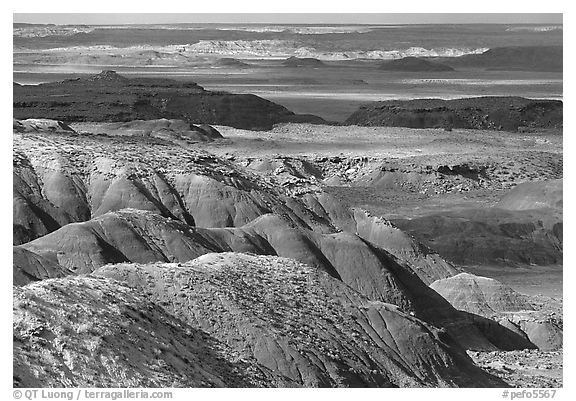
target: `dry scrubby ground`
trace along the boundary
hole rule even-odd
[[[417,129],[384,127],[330,126],[299,124],[282,124],[267,132],[255,132],[220,126],[219,130],[226,139],[203,146],[210,152],[249,164],[255,160],[277,158],[298,158],[319,166],[328,186],[340,187],[352,184],[371,195],[377,195],[369,188],[374,186],[373,170],[377,168],[383,171],[404,173],[395,186],[387,185],[387,198],[391,194],[398,199],[388,200],[390,209],[403,205],[409,210],[422,203],[439,204],[445,196],[451,204],[458,201],[449,195],[459,195],[461,204],[476,201],[496,200],[499,191],[511,188],[520,182],[562,178],[562,134],[557,131],[541,131],[530,133],[497,132],[488,130],[454,130],[449,132],[439,129]],[[371,203],[364,198],[364,203]]]
[[[477,365],[489,372],[501,378],[510,385],[514,387],[556,388],[563,387],[563,349],[555,351],[525,350],[518,351],[496,352],[479,352],[469,351],[468,353]]]

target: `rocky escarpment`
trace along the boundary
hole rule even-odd
[[[45,118],[67,122],[99,121],[104,122],[123,122],[135,120],[165,119],[181,119],[194,124],[217,124],[249,129],[270,129],[275,123],[294,121],[325,122],[317,116],[298,115],[279,105],[251,94],[236,94],[208,91],[194,83],[155,78],[126,78],[112,71],[105,71],[100,74],[86,78],[81,78],[46,84],[14,86],[13,93],[13,117],[18,119],[37,118]]]
[[[89,276],[49,280],[15,290],[14,345],[14,380],[16,386],[138,386],[208,387],[285,386],[327,387],[500,386],[505,384],[475,367],[469,358],[439,330],[389,304],[371,301],[325,273],[287,259],[226,253],[207,255],[182,265],[168,264],[124,264],[105,266]]]
[[[414,72],[437,72],[454,71],[454,69],[447,65],[415,57],[406,57],[400,59],[388,61],[381,64],[378,68],[385,71]]]
[[[48,119],[33,119],[21,120],[13,119],[13,131],[20,133],[40,132],[57,133],[76,133],[76,131],[67,124],[61,121],[52,120]]]
[[[372,126],[388,126],[418,128],[448,128],[487,129],[511,131],[526,128],[562,128],[563,105],[562,101],[548,100],[534,100],[516,97],[480,97],[452,100],[430,99],[422,99],[403,101],[387,101],[370,103],[362,106],[345,120],[345,124],[349,125]]]

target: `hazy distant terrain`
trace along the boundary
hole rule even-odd
[[[532,61],[519,69],[517,54],[495,62],[499,66],[496,70],[490,64],[465,61],[491,49],[532,46],[543,48],[562,45],[562,26],[474,25],[323,26],[209,25],[133,26],[79,26],[51,27],[16,24],[14,28],[14,81],[22,83],[34,83],[58,80],[109,69],[130,75],[170,77],[181,80],[192,80],[207,89],[256,94],[285,106],[296,113],[315,114],[328,120],[341,121],[361,104],[370,101],[424,97],[452,98],[488,95],[514,95],[535,98],[560,99],[562,95],[562,72],[555,66],[550,68],[551,56],[532,54]],[[456,71],[386,71],[379,68],[383,63],[409,56],[441,59]],[[284,61],[290,57],[322,60],[321,64],[310,64],[296,68],[287,67]],[[234,63],[219,60],[234,59]]]

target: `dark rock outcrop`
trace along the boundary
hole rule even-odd
[[[240,60],[233,58],[223,57],[225,58],[220,58],[213,63],[214,68],[215,67],[237,68],[249,68],[252,66],[251,65]]]
[[[322,61],[315,58],[300,58],[293,56],[282,62],[282,65],[289,67],[304,67],[317,68],[327,66]]]
[[[284,107],[254,95],[207,91],[193,82],[184,82],[159,78],[126,78],[112,71],[106,71],[91,77],[67,80],[62,82],[34,85],[14,86],[13,109],[14,118],[20,119],[35,118],[44,118],[63,121],[68,123],[87,121],[112,122],[123,122],[135,120],[168,119],[181,119],[194,124],[215,124],[247,129],[270,129],[275,123],[295,121],[324,122],[320,117],[295,114]]]
[[[403,101],[394,100],[370,103],[362,106],[350,116],[346,120],[344,124],[366,126],[388,126],[418,128],[440,128],[489,129],[511,131],[515,131],[522,127],[541,128],[563,128],[563,102],[554,100],[534,100],[517,97],[480,97],[452,100],[430,99],[422,99]]]
[[[77,133],[70,126],[61,121],[57,121],[48,119],[33,119],[21,120],[13,119],[13,131],[20,133],[40,132],[49,133]]]

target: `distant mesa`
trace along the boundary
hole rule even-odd
[[[16,119],[43,118],[68,122],[125,122],[135,120],[180,119],[197,125],[206,124],[225,125],[237,128],[257,130],[268,130],[278,123],[293,122],[326,123],[322,118],[311,115],[298,115],[280,105],[252,94],[238,94],[208,91],[195,83],[162,78],[126,78],[113,71],[104,71],[97,75],[38,85],[13,86],[13,114]]]
[[[219,67],[240,68],[249,68],[253,66],[240,60],[233,58],[220,58],[214,62],[213,65],[215,67]]]
[[[344,121],[344,125],[383,126],[417,128],[443,128],[484,129],[506,131],[516,131],[527,127],[534,128],[561,129],[563,125],[563,102],[556,100],[536,100],[518,97],[500,97],[495,96],[447,100],[435,99],[391,100],[364,104]]]
[[[465,55],[454,58],[443,58],[441,61],[454,67],[481,68],[491,70],[543,71],[550,72],[563,72],[563,46],[518,46],[516,47],[502,47],[490,49],[484,53]]]
[[[381,64],[379,68],[381,70],[388,71],[411,72],[437,72],[454,71],[454,69],[447,65],[415,57],[406,57],[404,58],[395,60],[387,61]]]
[[[321,67],[325,67],[326,65],[325,63],[315,58],[300,58],[293,56],[285,60],[282,64],[288,67],[315,67],[313,68]]]

